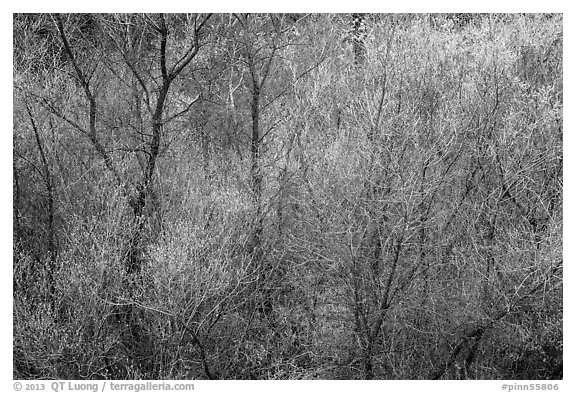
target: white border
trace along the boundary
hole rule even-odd
[[[124,2],[107,0],[91,1],[34,1],[3,3],[0,22],[2,51],[7,57],[2,62],[1,92],[2,128],[0,132],[0,184],[6,188],[6,192],[1,194],[0,224],[1,260],[0,285],[1,289],[0,314],[5,320],[0,326],[0,391],[13,392],[12,371],[12,227],[12,150],[12,72],[8,70],[12,62],[12,12],[183,12],[187,11],[208,12],[406,12],[557,12],[564,13],[564,123],[564,150],[565,154],[564,169],[564,260],[568,261],[564,271],[565,282],[564,289],[564,381],[560,381],[560,391],[576,391],[576,378],[569,370],[575,370],[573,356],[575,345],[571,335],[565,332],[574,332],[574,294],[572,258],[574,254],[574,208],[571,202],[574,196],[573,181],[575,158],[570,154],[575,143],[574,127],[574,78],[569,70],[575,70],[574,53],[574,38],[576,18],[568,1],[503,1],[491,0],[479,2],[445,1],[361,1],[313,2],[309,0],[292,0],[284,2],[245,1],[181,1],[177,2],[153,1]],[[228,390],[266,392],[272,389],[283,391],[301,390],[350,391],[431,391],[454,392],[500,392],[503,381],[331,381],[291,381],[275,382],[269,381],[217,382],[196,381],[196,391]]]

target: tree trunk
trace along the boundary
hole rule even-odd
[[[40,137],[39,131],[31,111],[27,108],[30,121],[34,134],[37,147],[39,151],[42,164],[44,171],[42,175],[46,189],[47,197],[47,213],[48,217],[47,221],[47,244],[48,262],[45,266],[47,285],[46,301],[53,307],[55,306],[55,290],[54,273],[58,256],[57,255],[57,250],[55,230],[55,222],[54,191],[53,178],[44,149],[42,141]]]

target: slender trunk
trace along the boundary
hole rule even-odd
[[[359,270],[360,268],[357,261],[354,259],[351,271],[353,303],[353,312],[355,325],[356,335],[359,340],[361,359],[364,370],[364,378],[369,380],[374,378],[372,357],[373,351],[373,341],[371,331],[367,317],[368,310],[365,297],[362,292],[361,288],[363,280]]]
[[[96,119],[97,121],[97,104],[95,96],[90,85],[90,80],[81,69],[77,61],[66,35],[62,19],[59,14],[55,14],[55,21],[60,33],[61,39],[67,54],[72,64],[75,71],[76,77],[80,84],[84,92],[85,99],[87,102],[89,110],[89,127],[87,133],[88,137],[96,150],[103,160],[107,168],[112,174],[119,185],[123,184],[122,183],[119,173],[113,164],[112,159],[100,141],[97,136]]]
[[[260,104],[260,88],[257,83],[253,83],[253,89],[251,107],[252,132],[251,135],[251,184],[253,199],[255,210],[255,224],[252,248],[254,252],[258,253],[261,245],[261,238],[263,229],[261,200],[262,194],[262,175],[259,161],[260,151],[260,132],[259,128]]]
[[[166,66],[166,49],[168,32],[162,15],[161,20],[160,64],[162,75],[162,85],[159,91],[154,112],[151,119],[152,137],[149,146],[148,159],[143,178],[138,187],[137,194],[133,201],[132,206],[135,226],[129,250],[127,273],[130,275],[135,274],[139,274],[142,268],[143,257],[141,244],[145,223],[144,211],[147,204],[147,198],[151,191],[156,164],[159,154],[163,124],[163,114],[165,102],[167,98],[169,89],[173,78],[168,74]]]
[[[422,168],[421,175],[420,194],[422,198],[419,208],[419,225],[418,234],[419,240],[418,244],[419,252],[419,264],[424,273],[423,280],[423,289],[421,306],[425,306],[429,297],[429,283],[428,262],[426,258],[426,251],[425,247],[427,239],[425,225],[428,218],[428,209],[424,200],[426,176],[429,164],[429,159],[427,159]]]
[[[373,363],[372,355],[373,351],[373,344],[370,340],[367,342],[367,346],[364,350],[364,360],[363,358],[364,366],[364,378],[367,380],[371,380],[375,378]]]
[[[273,319],[271,319],[273,308],[271,297],[271,290],[267,288],[265,283],[269,278],[268,270],[263,264],[262,236],[263,232],[262,191],[262,175],[260,163],[260,127],[259,123],[260,111],[260,87],[258,83],[254,81],[253,86],[251,109],[252,126],[251,143],[251,184],[255,215],[254,220],[252,243],[250,247],[250,251],[254,260],[254,266],[258,271],[259,278],[258,284],[261,288],[261,299],[258,308],[263,315],[273,324]]]
[[[14,190],[13,197],[13,226],[14,244],[17,244],[22,238],[22,231],[20,209],[20,184],[18,172],[14,160],[13,163],[13,186]]]
[[[126,270],[127,288],[130,298],[136,286],[142,279],[142,268],[145,260],[143,240],[144,231],[146,227],[146,221],[145,211],[152,188],[157,160],[159,156],[163,124],[163,116],[165,104],[173,77],[168,73],[166,63],[166,51],[168,32],[163,15],[160,15],[160,65],[162,76],[162,85],[159,90],[155,107],[151,120],[152,137],[148,146],[148,158],[142,179],[138,186],[136,195],[131,201],[133,213],[134,226],[129,246]],[[120,313],[124,322],[129,326],[129,335],[125,345],[128,349],[133,362],[142,370],[147,370],[151,365],[151,357],[146,353],[147,349],[140,346],[141,341],[146,341],[147,333],[141,323],[143,310],[138,310],[132,305],[127,305]]]
[[[45,267],[47,278],[48,292],[47,297],[48,303],[54,306],[55,294],[54,271],[56,267],[57,257],[57,250],[55,230],[55,211],[53,178],[40,136],[39,131],[33,117],[31,110],[27,107],[29,117],[44,170],[43,177],[43,181],[46,188],[47,196],[47,245],[48,261]]]

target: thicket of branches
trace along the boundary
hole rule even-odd
[[[419,15],[255,15],[30,14],[14,16],[14,152],[13,161],[14,251],[14,378],[112,379],[556,379],[562,377],[562,121],[562,64],[563,36],[561,15],[487,15],[465,14]]]

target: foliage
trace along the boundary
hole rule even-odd
[[[563,32],[561,14],[325,15],[283,14],[184,15],[14,15],[14,377],[41,379],[217,379],[557,379],[562,377]]]

